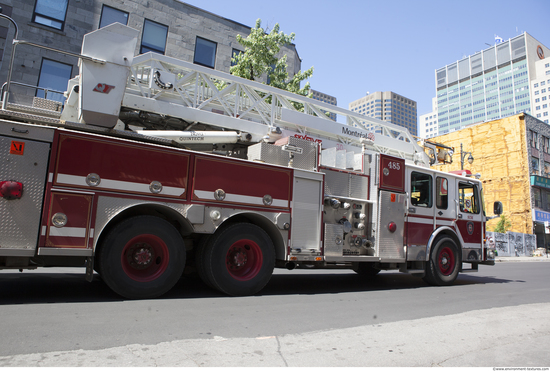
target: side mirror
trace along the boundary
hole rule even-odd
[[[495,201],[494,204],[494,214],[497,215],[501,215],[503,212],[503,206],[501,202],[499,201]]]

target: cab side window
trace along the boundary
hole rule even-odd
[[[480,203],[477,188],[477,186],[471,184],[463,183],[459,183],[459,207],[461,212],[474,214],[478,214],[480,211]]]
[[[436,205],[438,209],[447,209],[448,207],[448,179],[446,178],[440,177],[436,177]]]
[[[411,204],[415,206],[431,208],[433,204],[433,196],[432,198],[433,190],[433,180],[431,175],[417,172],[411,172]]]

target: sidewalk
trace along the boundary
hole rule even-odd
[[[499,263],[500,262],[549,262],[550,264],[550,255],[547,257],[546,255],[541,257],[542,256],[529,257],[525,256],[515,257],[501,257],[499,256],[495,257],[495,262]]]
[[[275,335],[266,334],[250,338],[226,338],[215,335],[208,339],[183,339],[155,344],[131,344],[103,349],[77,349],[47,352],[0,356],[0,367],[136,367],[230,367],[234,368],[253,367],[363,367],[461,367],[492,367],[496,365],[526,369],[548,365],[548,356],[539,348],[550,341],[550,323],[547,319],[550,308],[549,302],[470,311],[461,313],[392,322],[383,322],[349,328],[322,330],[295,334]]]

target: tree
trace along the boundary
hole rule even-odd
[[[494,232],[499,233],[506,233],[511,227],[511,222],[503,215],[502,214],[499,221],[497,224],[494,229]]]
[[[289,80],[287,69],[287,55],[280,58],[275,57],[279,53],[281,47],[292,43],[295,38],[295,34],[286,35],[281,31],[278,22],[268,34],[261,26],[261,19],[258,19],[254,28],[252,28],[250,33],[245,39],[241,35],[237,35],[237,40],[246,50],[234,56],[232,60],[235,65],[230,68],[231,74],[251,80],[255,80],[265,74],[268,76],[269,85],[298,94],[305,96],[309,95],[310,86],[309,82],[305,84],[303,88],[300,88],[301,82],[311,77],[313,73],[313,66],[304,72],[300,71]]]

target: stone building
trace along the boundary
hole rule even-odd
[[[18,39],[78,54],[85,34],[115,22],[119,22],[141,31],[135,53],[155,52],[229,73],[232,55],[245,49],[236,41],[236,35],[248,36],[251,27],[176,0],[0,0],[3,13],[13,18],[19,27]],[[71,56],[62,56],[58,53],[25,45],[18,45],[16,49],[12,79],[20,84],[10,87],[10,101],[18,103],[30,101],[35,96],[61,101],[64,97],[59,92],[66,90],[68,80],[78,74],[78,59]],[[13,28],[7,20],[0,18],[0,81],[6,81],[14,34]],[[286,54],[290,77],[300,70],[301,62],[294,44],[282,49],[281,54]],[[47,93],[35,86],[49,89]]]
[[[512,223],[511,231],[537,235],[537,246],[546,246],[550,241],[550,236],[544,226],[550,222],[550,126],[536,118],[524,113],[514,115],[475,125],[447,134],[436,137],[431,140],[454,148],[453,163],[437,167],[443,171],[461,170],[461,166],[473,174],[479,173],[482,179],[486,215],[493,216],[492,204],[497,200],[503,202],[504,214]],[[492,219],[487,224],[487,230],[492,231],[499,219]],[[474,161],[470,164],[467,160],[471,153]]]

